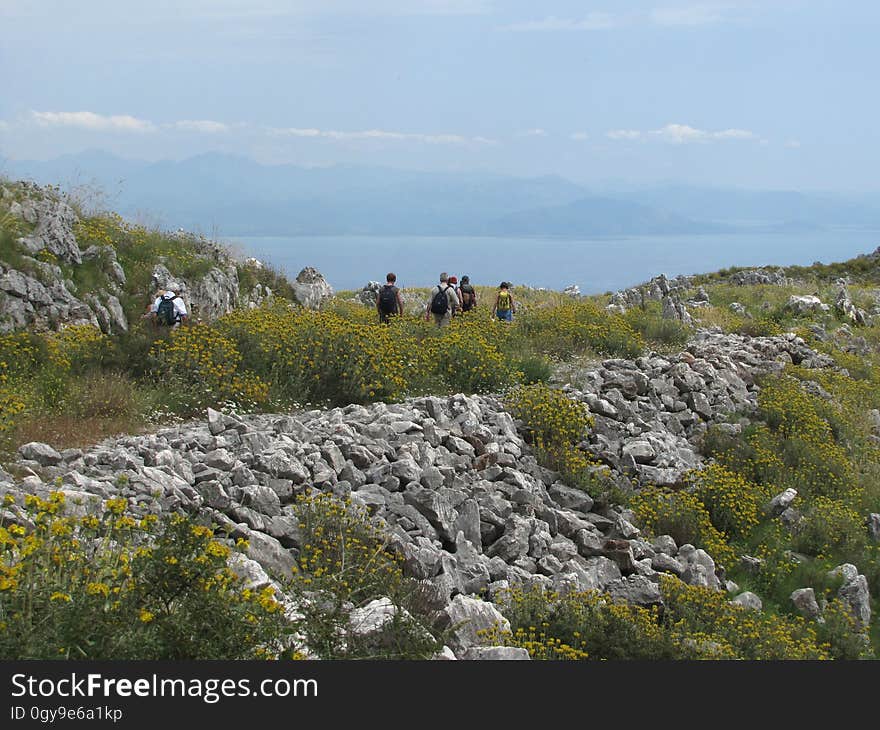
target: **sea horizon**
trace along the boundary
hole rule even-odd
[[[733,267],[795,266],[837,262],[873,252],[880,244],[880,231],[842,228],[794,233],[744,233],[591,237],[587,238],[448,236],[236,236],[223,239],[238,257],[254,257],[293,278],[307,265],[319,270],[334,290],[358,290],[371,281],[383,281],[387,272],[395,271],[400,287],[428,287],[436,283],[442,270],[459,278],[467,274],[475,285],[497,286],[503,279],[515,285],[560,291],[573,284],[584,294],[597,294],[632,287],[663,273],[670,277],[702,274]]]

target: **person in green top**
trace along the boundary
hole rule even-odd
[[[512,322],[513,316],[515,312],[515,303],[511,292],[510,291],[510,283],[502,281],[492,310],[492,315],[497,317],[500,321]]]

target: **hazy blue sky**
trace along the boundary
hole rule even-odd
[[[647,1],[401,0],[0,0],[0,157],[40,159],[96,147],[143,159],[179,158],[214,149],[243,154],[259,160],[314,165],[348,162],[431,169],[478,169],[525,175],[557,173],[581,182],[673,180],[764,188],[880,190],[880,98],[878,92],[880,5],[876,0]]]

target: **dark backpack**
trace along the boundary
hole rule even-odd
[[[392,314],[396,312],[397,308],[397,298],[395,288],[389,285],[384,285],[380,291],[379,296],[379,309],[384,314]]]
[[[162,297],[157,309],[157,324],[164,326],[173,326],[176,322],[177,318],[175,313],[174,300]]]
[[[447,294],[449,288],[448,285],[445,289],[439,288],[437,293],[434,296],[431,303],[430,311],[435,314],[440,315],[444,315],[447,313],[449,305]]]
[[[462,311],[469,311],[474,306],[475,296],[475,291],[471,285],[463,285],[460,289],[461,293],[462,307]]]

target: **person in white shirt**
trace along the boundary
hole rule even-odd
[[[186,321],[188,314],[186,306],[182,298],[176,294],[173,290],[168,290],[156,297],[150,310],[157,324],[161,326],[176,326],[181,323]],[[163,305],[163,301],[171,303]]]

